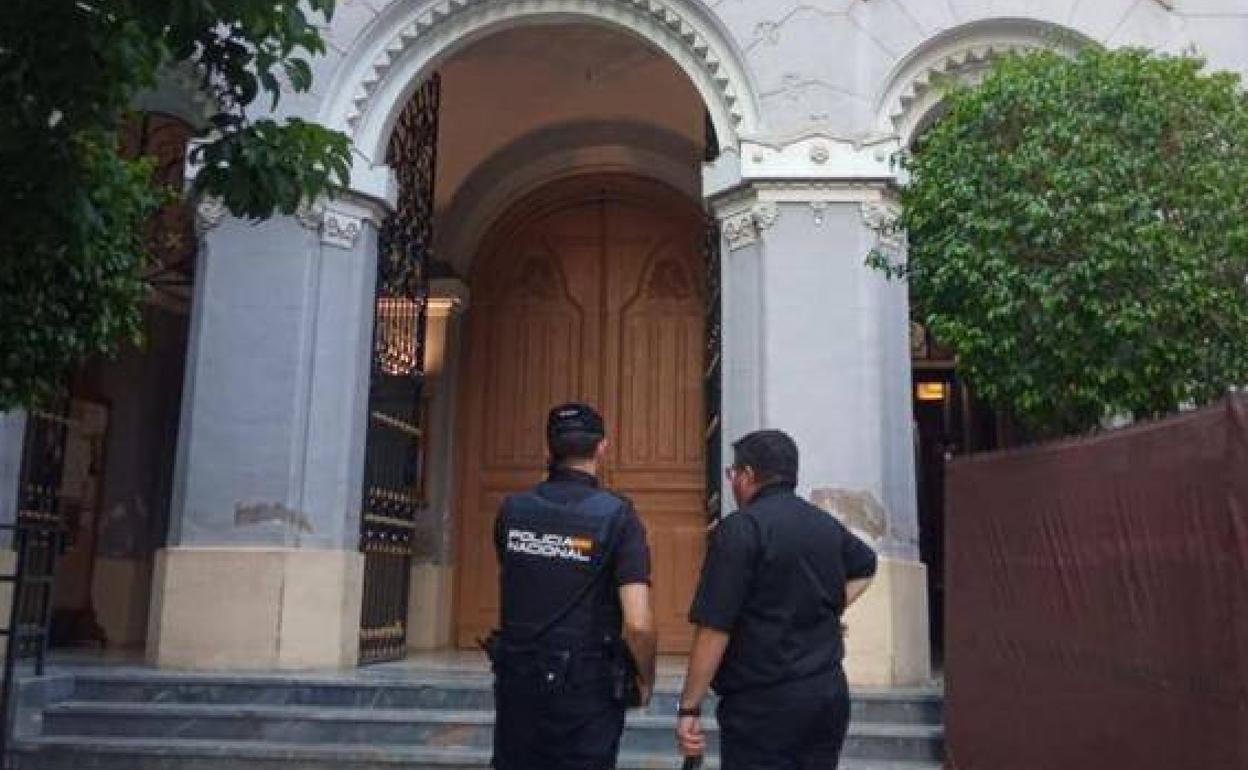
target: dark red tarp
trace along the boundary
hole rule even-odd
[[[948,767],[959,770],[1248,770],[1248,397],[1239,395],[1197,412],[1088,439],[971,457],[950,464],[947,489],[947,687]]]

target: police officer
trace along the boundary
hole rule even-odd
[[[572,403],[554,408],[548,416],[549,478],[532,490],[506,498],[496,519],[495,538],[501,569],[501,625],[489,645],[496,675],[496,723],[493,767],[499,770],[608,770],[614,768],[627,707],[647,704],[655,675],[656,633],[650,594],[650,556],[644,527],[629,500],[601,488],[596,477],[608,447],[602,417],[586,404]]]
[[[711,685],[720,696],[719,717],[723,770],[835,770],[850,718],[848,688],[841,665],[844,652],[841,615],[867,588],[876,569],[876,554],[832,516],[795,495],[799,452],[793,440],[782,431],[766,430],[746,435],[734,444],[734,463],[726,470],[740,511],[725,518],[714,530],[690,614],[696,632],[678,717],[677,740],[685,756],[700,756],[706,746],[700,723],[702,701]]]

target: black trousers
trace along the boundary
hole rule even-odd
[[[722,770],[836,770],[847,731],[850,711],[848,687],[843,671],[839,668],[810,678],[724,696],[718,705],[717,716],[720,727]]]
[[[572,666],[552,688],[546,677],[550,670],[538,664],[523,660],[497,669],[495,688],[496,711],[493,767],[497,770],[611,770],[615,769],[626,709],[612,698],[610,675],[602,662]]]

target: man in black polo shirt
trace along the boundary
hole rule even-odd
[[[553,408],[548,417],[549,478],[534,489],[506,498],[496,520],[495,543],[500,563],[500,630],[488,644],[496,676],[496,716],[493,767],[499,770],[607,770],[614,768],[627,707],[647,704],[655,676],[656,630],[650,595],[650,554],[643,524],[629,500],[600,487],[597,474],[608,447],[602,416],[586,404],[572,403]]]
[[[723,519],[713,533],[689,619],[697,626],[678,718],[677,739],[685,756],[701,756],[706,746],[700,723],[702,701],[711,685],[720,696],[718,711],[723,770],[835,770],[850,718],[848,688],[841,664],[844,653],[841,615],[867,589],[876,570],[876,554],[829,514],[795,495],[799,452],[792,438],[780,431],[767,430],[748,434],[734,444],[734,463],[726,470],[740,511]]]

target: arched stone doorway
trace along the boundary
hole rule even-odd
[[[704,271],[702,261],[703,217],[696,203],[661,184],[635,176],[612,174],[575,177],[548,185],[514,206],[486,237],[472,270],[473,303],[465,335],[464,370],[460,395],[456,642],[467,647],[497,622],[497,575],[492,523],[502,497],[539,480],[545,461],[544,418],[551,404],[580,398],[598,405],[606,419],[612,447],[603,481],[632,498],[649,531],[662,649],[672,652],[687,651],[691,638],[685,616],[704,548]]]
[[[414,515],[409,584],[388,577],[385,592],[370,591],[366,566],[365,602],[384,593],[410,650],[468,646],[497,623],[493,522],[500,499],[540,480],[545,464],[543,417],[554,402],[578,397],[599,404],[609,420],[615,451],[604,481],[632,496],[651,531],[655,554],[655,582],[666,649],[686,650],[692,636],[685,617],[704,543],[708,501],[707,443],[719,445],[719,433],[707,430],[704,252],[708,230],[702,204],[702,165],[715,141],[714,120],[688,73],[657,46],[605,24],[513,25],[471,42],[438,64],[439,109],[432,194],[431,314],[449,283],[459,287],[450,319],[430,322],[426,351],[439,350],[437,364],[427,359],[423,382],[419,511]],[[575,337],[577,349],[560,363],[569,379],[552,382],[554,368],[540,355],[572,343],[558,335]],[[568,315],[561,330],[551,319]]]

